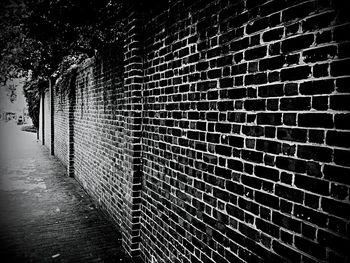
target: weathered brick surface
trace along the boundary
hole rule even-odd
[[[55,96],[54,101],[54,119],[53,117],[55,130],[54,133],[54,144],[55,154],[62,162],[67,168],[68,164],[68,125],[69,105],[68,94],[59,89],[55,85],[54,92]]]
[[[171,0],[165,11],[146,22],[139,16],[130,16],[126,28],[123,63],[119,58],[123,54],[113,53],[95,60],[78,70],[75,91],[73,127],[74,173],[93,197],[98,200],[121,227],[125,246],[130,253],[137,254],[138,248],[146,262],[264,262],[349,262],[346,249],[350,246],[349,233],[349,166],[349,80],[350,73],[349,34],[350,24],[346,7],[339,1],[281,1],[277,0],[195,1]],[[68,164],[69,97],[58,95],[55,99],[55,154]]]
[[[124,246],[132,256],[140,256],[140,237],[141,215],[141,188],[142,170],[141,166],[142,140],[142,123],[143,103],[142,99],[143,77],[142,42],[142,33],[141,28],[143,21],[143,13],[137,9],[130,12],[127,21],[127,26],[125,27],[124,52],[124,73],[123,92],[124,105],[123,109],[124,123],[124,132],[123,167],[124,177],[123,186],[125,191],[122,199],[123,205],[122,231],[123,235]]]
[[[193,5],[188,1],[173,1],[164,14],[155,18],[146,26],[145,61],[143,164],[144,179],[141,235],[143,256],[150,262],[152,254],[160,262],[301,262],[344,262],[348,259],[344,248],[349,246],[349,183],[347,179],[349,148],[346,141],[349,136],[346,120],[349,115],[347,88],[341,84],[350,74],[347,55],[342,47],[348,43],[349,23],[336,3],[315,1],[290,2],[280,1],[197,1]]]
[[[124,128],[123,103],[122,68],[119,64],[120,60],[120,56],[113,56],[107,54],[104,56],[100,56],[88,62],[77,71],[75,90],[75,95],[76,101],[74,109],[74,175],[94,198],[99,202],[104,209],[108,211],[119,227],[122,222],[122,200],[125,193],[124,168],[123,169]]]
[[[137,80],[137,74],[134,73],[135,66],[124,66],[122,49],[118,48],[119,54],[114,54],[111,49],[106,50],[94,58],[86,61],[78,68],[77,72],[71,74],[69,88],[56,85],[54,103],[54,147],[55,155],[66,165],[68,174],[77,178],[89,193],[113,219],[122,230],[123,238],[123,245],[131,255],[139,255],[139,234],[137,230],[140,226],[140,198],[138,201],[136,195],[140,196],[141,184],[140,172],[141,140],[141,121],[142,107],[141,100],[136,98],[134,94],[142,92],[138,86],[142,86],[141,81],[135,85],[133,80]],[[127,45],[133,46],[133,40]],[[129,59],[134,60],[133,55]],[[139,101],[138,106],[134,104]]]

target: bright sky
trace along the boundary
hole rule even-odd
[[[0,112],[6,111],[7,112],[23,112],[23,109],[27,107],[26,101],[23,92],[23,84],[20,79],[16,79],[12,81],[8,81],[6,86],[1,85],[0,88]],[[11,103],[8,95],[9,91],[7,86],[12,84],[16,86],[17,94],[17,99],[12,103]]]

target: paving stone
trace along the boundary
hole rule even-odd
[[[76,180],[67,176],[65,167],[54,157],[50,156],[49,151],[36,140],[36,134],[20,131],[19,127],[12,123],[0,123],[0,132],[1,159],[0,166],[0,262],[132,262],[121,246],[121,234],[96,206]]]

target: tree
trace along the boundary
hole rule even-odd
[[[16,86],[14,84],[10,84],[7,86],[8,90],[7,96],[9,97],[11,103],[12,103],[16,100],[17,96]]]
[[[37,118],[32,114],[38,114],[38,94],[43,91],[45,84],[53,73],[62,74],[64,70],[68,68],[67,64],[79,62],[82,57],[93,56],[95,52],[107,46],[116,44],[120,41],[123,24],[122,22],[121,11],[125,4],[122,0],[117,1],[109,0],[3,0],[0,4],[2,12],[0,20],[0,61],[0,81],[4,83],[11,78],[27,76],[27,81],[24,92],[29,105],[29,113],[33,120]]]
[[[24,94],[26,98],[28,106],[28,113],[30,117],[31,115],[32,121],[34,126],[38,128],[39,126],[39,120],[40,100],[40,96],[41,92],[45,89],[46,83],[46,82],[39,78],[34,79],[32,77],[31,79],[26,81],[23,88]]]

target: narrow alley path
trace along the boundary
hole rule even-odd
[[[0,147],[1,151],[0,172],[0,262],[7,262],[132,262],[125,255],[121,246],[121,235],[114,228],[101,214],[95,207],[85,192],[75,180],[66,176],[65,168],[54,157],[50,156],[49,151],[38,142],[36,142],[36,134],[20,131],[20,127],[13,123],[0,122]]]

